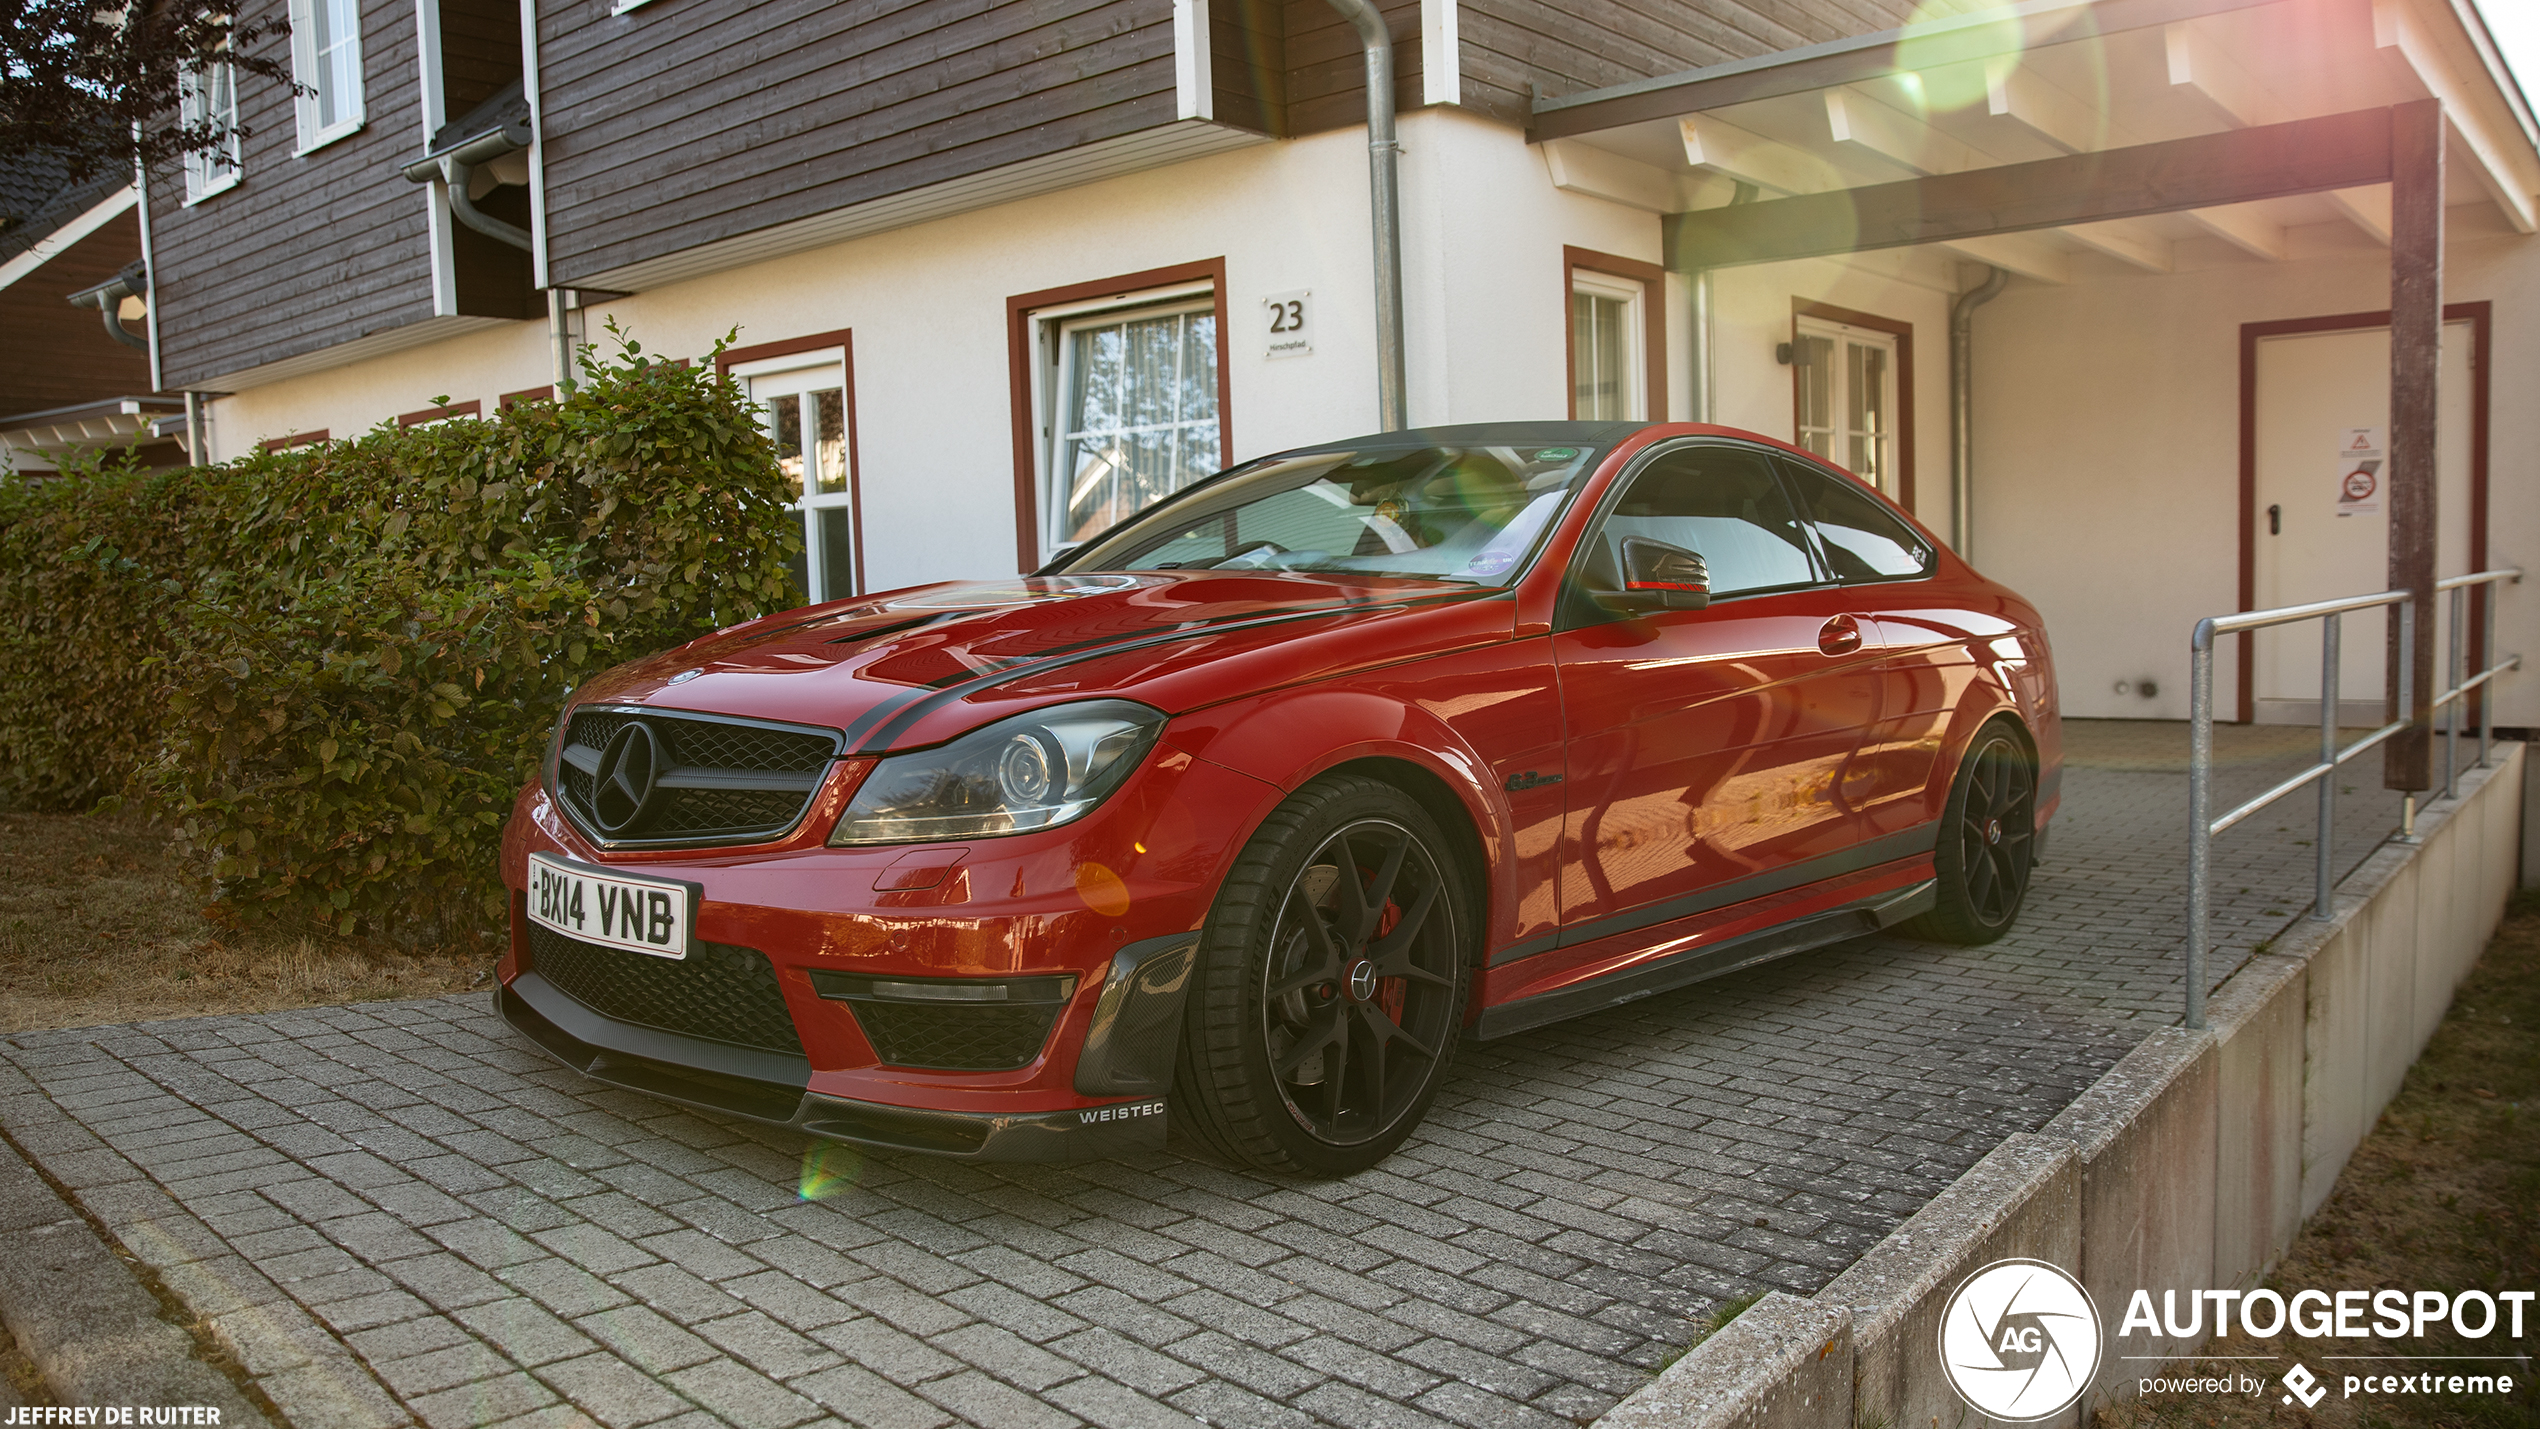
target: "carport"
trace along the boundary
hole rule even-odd
[[[1903,448],[1878,479],[1987,570],[2040,602],[2056,640],[2070,714],[2184,716],[2186,635],[2197,617],[2388,588],[2412,591],[2418,630],[2441,631],[2435,580],[2505,562],[2540,530],[2540,514],[2489,475],[2491,451],[2517,472],[2532,438],[2520,413],[2491,411],[2492,369],[2524,373],[2535,354],[2495,339],[2494,316],[2533,285],[2540,131],[2472,9],[2443,0],[2052,0],[1535,103],[1533,132],[1558,185],[1659,214],[1674,291],[1691,313],[1694,408],[1713,421],[1811,438],[1810,383],[1811,332],[1857,332],[1906,370],[1881,434]],[[2313,439],[2269,387],[2263,359],[2303,334],[2387,331],[2386,382],[2345,423],[2387,444],[2374,509],[2333,511],[2333,430],[2287,500],[2274,446]],[[2227,656],[2223,718],[2299,720],[2317,709],[2285,698],[2293,667],[2243,635]],[[2439,643],[2429,637],[2414,648],[2415,731],[2388,746],[2389,787],[2428,789],[2427,713]],[[2395,629],[2383,669],[2349,658],[2348,695],[2375,695],[2397,660]],[[2474,393],[2441,392],[2446,322],[2456,325],[2455,376]],[[1915,328],[1928,355],[1946,332],[1948,363],[1914,381]],[[2503,629],[2527,628],[2523,593],[2506,594]],[[2381,559],[2366,570],[2352,557],[2368,526]],[[2339,556],[2313,537],[2312,515],[2330,518]]]

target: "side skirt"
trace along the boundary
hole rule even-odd
[[[1656,963],[1623,969],[1591,982],[1484,1009],[1472,1033],[1477,1040],[1491,1040],[1668,991],[1793,954],[1868,935],[1935,907],[1937,881],[1930,880],[1846,907],[1680,953]]]

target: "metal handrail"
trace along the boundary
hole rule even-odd
[[[2201,619],[2191,637],[2191,741],[2190,760],[2189,935],[2186,952],[2185,1025],[2191,1029],[2205,1026],[2205,962],[2210,948],[2211,840],[2309,784],[2319,784],[2312,918],[2332,918],[2335,882],[2333,838],[2337,769],[2408,728],[2413,715],[2414,609],[2410,591],[2391,591]],[[2213,732],[2213,645],[2216,636],[2314,620],[2323,621],[2319,761],[2220,816],[2212,814]],[[2497,584],[2522,578],[2520,569],[2504,568],[2443,579],[2435,590],[2450,593],[2447,667],[2450,687],[2430,703],[2432,713],[2458,704],[2445,726],[2444,797],[2455,793],[2459,726],[2467,695],[2522,664],[2518,654],[2497,662],[2494,653]],[[2350,612],[2396,606],[2399,625],[2397,717],[2342,748],[2338,742],[2342,617]],[[2480,674],[2466,676],[2463,617],[2468,589],[2485,587]],[[2489,763],[2493,718],[2480,719],[2479,764]],[[2410,793],[2403,804],[2402,840],[2414,839],[2415,798]]]

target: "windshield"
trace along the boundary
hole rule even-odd
[[[1054,570],[1107,571],[1196,569],[1302,571],[1402,576],[1500,586],[1513,578],[1593,465],[1597,447],[1563,445],[1381,448],[1276,457],[1238,469],[1152,508],[1055,562]]]

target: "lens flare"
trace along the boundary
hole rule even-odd
[[[806,1202],[822,1200],[854,1187],[865,1164],[863,1155],[853,1147],[839,1142],[816,1139],[806,1145],[801,1159],[798,1189],[798,1198]]]
[[[1124,879],[1101,863],[1088,863],[1078,867],[1075,876],[1075,884],[1080,896],[1088,907],[1109,917],[1116,917],[1127,912],[1132,901]]]

